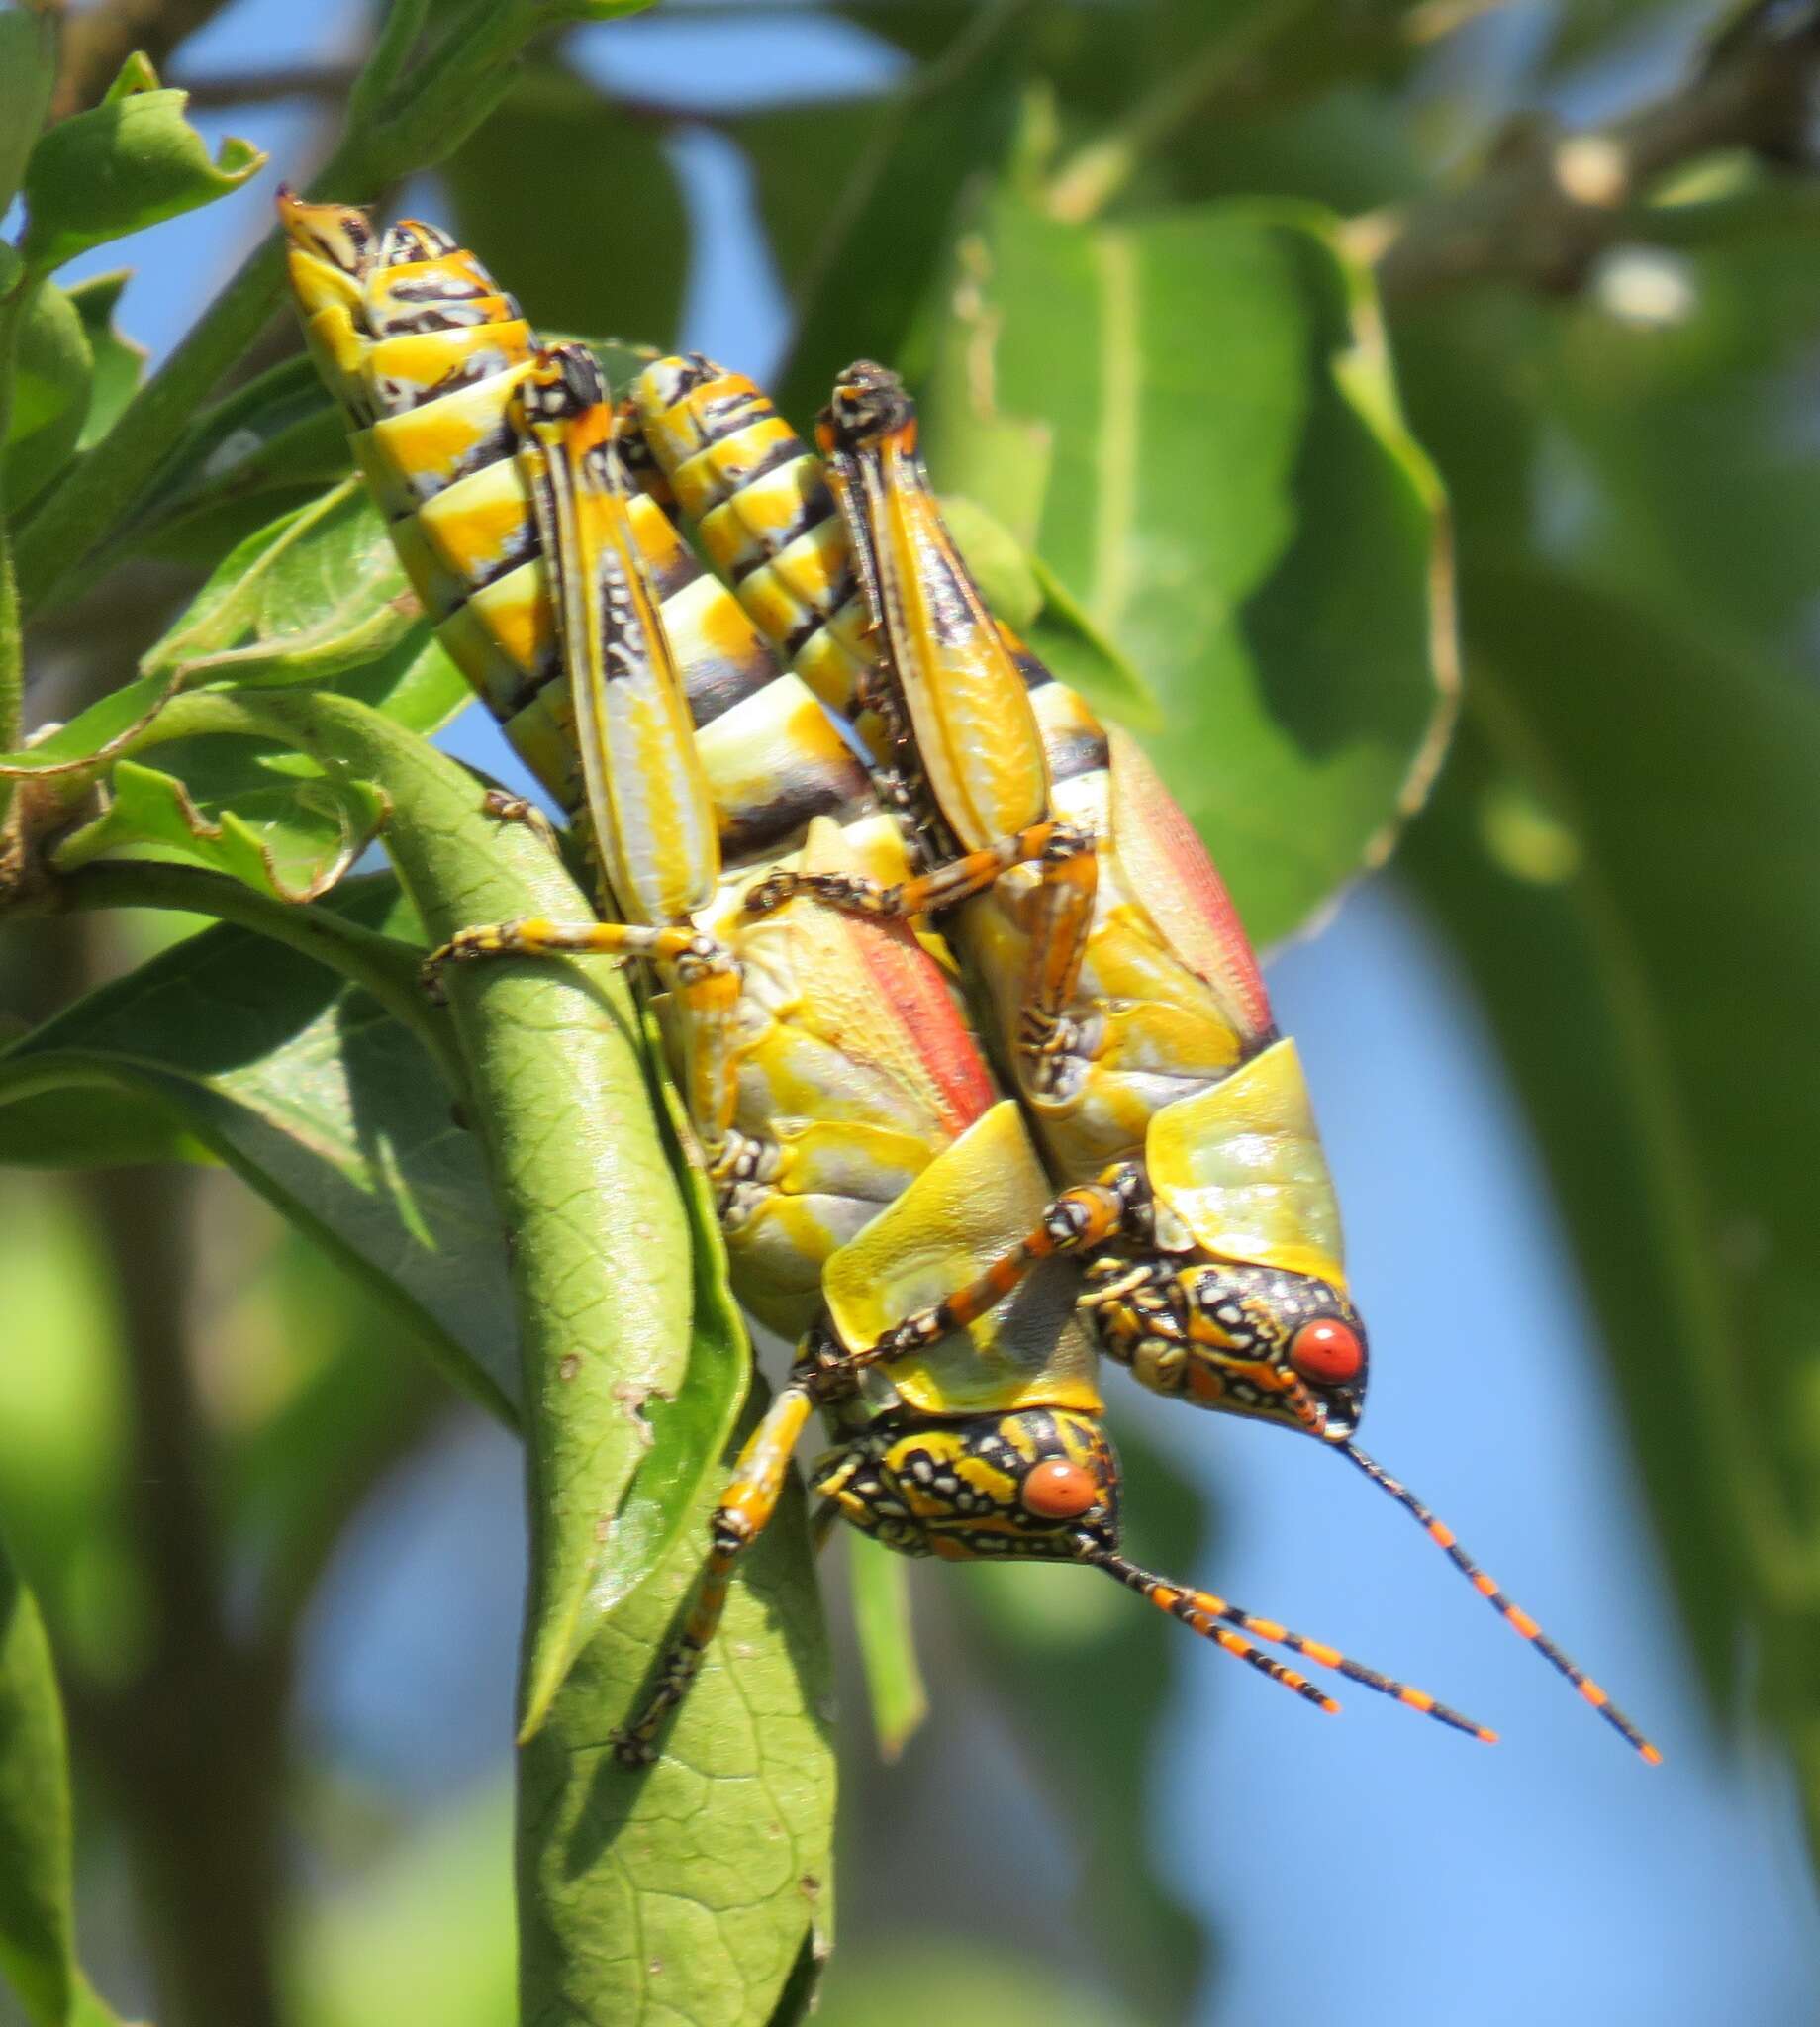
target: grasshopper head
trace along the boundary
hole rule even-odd
[[[818,420],[817,440],[824,452],[864,448],[899,431],[909,430],[910,444],[914,443],[915,410],[901,379],[887,368],[863,359],[845,369],[836,379],[829,403]]]
[[[1104,1259],[1092,1266],[1081,1303],[1093,1312],[1105,1350],[1153,1389],[1214,1408],[1269,1419],[1336,1441],[1352,1436],[1362,1413],[1369,1364],[1365,1325],[1345,1293],[1325,1280],[1282,1269],[1217,1261],[1204,1256],[1155,1255],[1140,1261]]]
[[[379,241],[369,214],[359,208],[333,204],[311,204],[295,197],[288,187],[281,187],[275,201],[287,241],[287,254],[294,291],[306,317],[324,308],[357,302],[362,281],[376,260]]]
[[[817,1471],[815,1491],[833,1499],[846,1519],[904,1554],[932,1554],[947,1560],[1031,1558],[1080,1561],[1084,1543],[1110,1549],[1117,1543],[1118,1470],[1115,1455],[1093,1417],[1071,1411],[1028,1408],[942,1421],[885,1418]]]

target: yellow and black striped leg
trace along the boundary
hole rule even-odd
[[[809,1389],[793,1384],[780,1392],[744,1447],[711,1522],[711,1551],[678,1638],[662,1660],[653,1690],[639,1716],[613,1734],[614,1757],[625,1768],[648,1764],[657,1757],[655,1739],[694,1680],[722,1615],[734,1566],[740,1555],[758,1539],[773,1516],[789,1472],[792,1456],[814,1404]]]
[[[1115,1235],[1122,1227],[1127,1202],[1125,1179],[1135,1171],[1110,1170],[1109,1179],[1064,1191],[1050,1204],[1038,1225],[1020,1242],[997,1260],[972,1283],[925,1309],[914,1311],[870,1344],[821,1358],[816,1367],[817,1377],[848,1373],[891,1360],[932,1344],[985,1315],[1011,1293],[1042,1259],[1085,1251]]]
[[[712,1165],[730,1131],[736,1103],[736,1067],[733,1026],[740,990],[739,964],[724,945],[686,926],[658,927],[603,922],[559,923],[544,917],[525,917],[503,923],[463,928],[426,959],[421,971],[425,990],[434,1001],[442,998],[441,974],[447,965],[501,958],[598,954],[645,962],[665,969],[684,1014],[684,1029],[690,1040],[685,1103]]]
[[[1056,1080],[1056,1060],[1076,1047],[1079,1037],[1064,1014],[1075,995],[1093,920],[1098,881],[1097,847],[1093,835],[1053,820],[1036,824],[905,882],[884,884],[855,875],[775,871],[754,886],[743,899],[744,913],[760,917],[805,894],[841,909],[881,918],[911,918],[940,912],[983,893],[1010,868],[1032,864],[1039,869],[1040,885],[1029,915],[1030,946],[1020,1008],[1018,1048],[1033,1090],[1049,1090]]]

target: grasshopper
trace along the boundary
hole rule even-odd
[[[754,916],[808,893],[876,920],[953,908],[954,937],[997,1051],[1039,1134],[1059,1190],[1023,1237],[979,1278],[858,1354],[887,1361],[999,1300],[1039,1262],[1071,1254],[1086,1266],[1081,1300],[1104,1351],[1159,1394],[1303,1430],[1335,1448],[1410,1513],[1483,1595],[1650,1763],[1661,1756],[1608,1696],[1464,1550],[1450,1529],[1356,1442],[1368,1375],[1367,1335],[1345,1280],[1337,1203],[1294,1042],[1278,1031],[1257,961],[1218,871],[1134,739],[1094,713],[993,617],[943,523],[917,452],[915,408],[896,375],[865,362],[840,375],[810,453],[751,381],[696,356],[655,361],[633,389],[637,423],[702,545],[769,636],[814,668],[821,692],[859,698],[885,725],[940,864],[897,883],[777,871],[747,896]]]
[[[644,1763],[710,1645],[737,1559],[768,1523],[808,1417],[819,1407],[835,1444],[813,1473],[820,1519],[842,1518],[901,1552],[954,1560],[1025,1558],[1082,1562],[1105,1571],[1193,1629],[1324,1709],[1333,1699],[1243,1635],[1273,1641],[1476,1736],[1491,1735],[1430,1697],[1280,1625],[1140,1569],[1120,1552],[1118,1461],[1102,1429],[1093,1342],[1076,1314],[1073,1263],[1054,1262],[965,1323],[910,1348],[885,1371],[853,1355],[981,1275],[1041,1210],[1049,1184],[1015,1102],[999,1096],[939,965],[904,922],[842,915],[810,894],[756,917],[742,903],[755,876],[905,880],[907,847],[847,738],[797,674],[783,672],[736,602],[696,563],[655,499],[630,489],[595,362],[582,346],[539,347],[511,298],[440,232],[409,221],[377,237],[362,212],[280,200],[308,340],[352,427],[353,455],[391,521],[400,555],[451,654],[587,842],[600,878],[602,918],[573,924],[528,920],[464,929],[428,963],[589,951],[636,962],[655,978],[657,1012],[722,1223],[736,1292],[749,1311],[798,1346],[789,1377],[743,1450],[715,1513],[703,1581],[644,1706],[616,1738],[623,1763]]]

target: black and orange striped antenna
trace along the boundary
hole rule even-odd
[[[1401,1683],[1349,1658],[1327,1644],[1307,1638],[1276,1622],[1248,1613],[1215,1594],[1174,1585],[1145,1571],[1115,1551],[1085,1534],[1075,1537],[1080,1559],[1105,1571],[1164,1611],[1328,1712],[1337,1712],[1341,1705],[1293,1670],[1258,1649],[1231,1628],[1286,1646],[1302,1657],[1482,1742],[1495,1743],[1498,1735],[1414,1687]]]
[[[1329,1436],[1324,1439],[1343,1452],[1360,1471],[1413,1516],[1427,1534],[1519,1636],[1532,1645],[1632,1747],[1649,1765],[1661,1764],[1663,1755],[1612,1701],[1606,1691],[1581,1669],[1461,1546],[1450,1528],[1446,1527],[1423,1502],[1348,1437]]]

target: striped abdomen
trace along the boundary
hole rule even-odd
[[[509,404],[538,351],[535,333],[475,257],[432,227],[405,221],[377,237],[360,212],[285,201],[280,207],[291,241],[291,276],[314,356],[348,417],[354,459],[387,520],[403,565],[442,643],[529,768],[574,821],[586,819],[566,678],[559,663],[548,577],[517,453]],[[862,817],[873,801],[869,777],[838,729],[796,676],[785,674],[741,607],[698,561],[654,500],[640,493],[629,501],[635,542],[679,665],[720,829],[723,866],[741,878],[797,847],[814,816]]]

